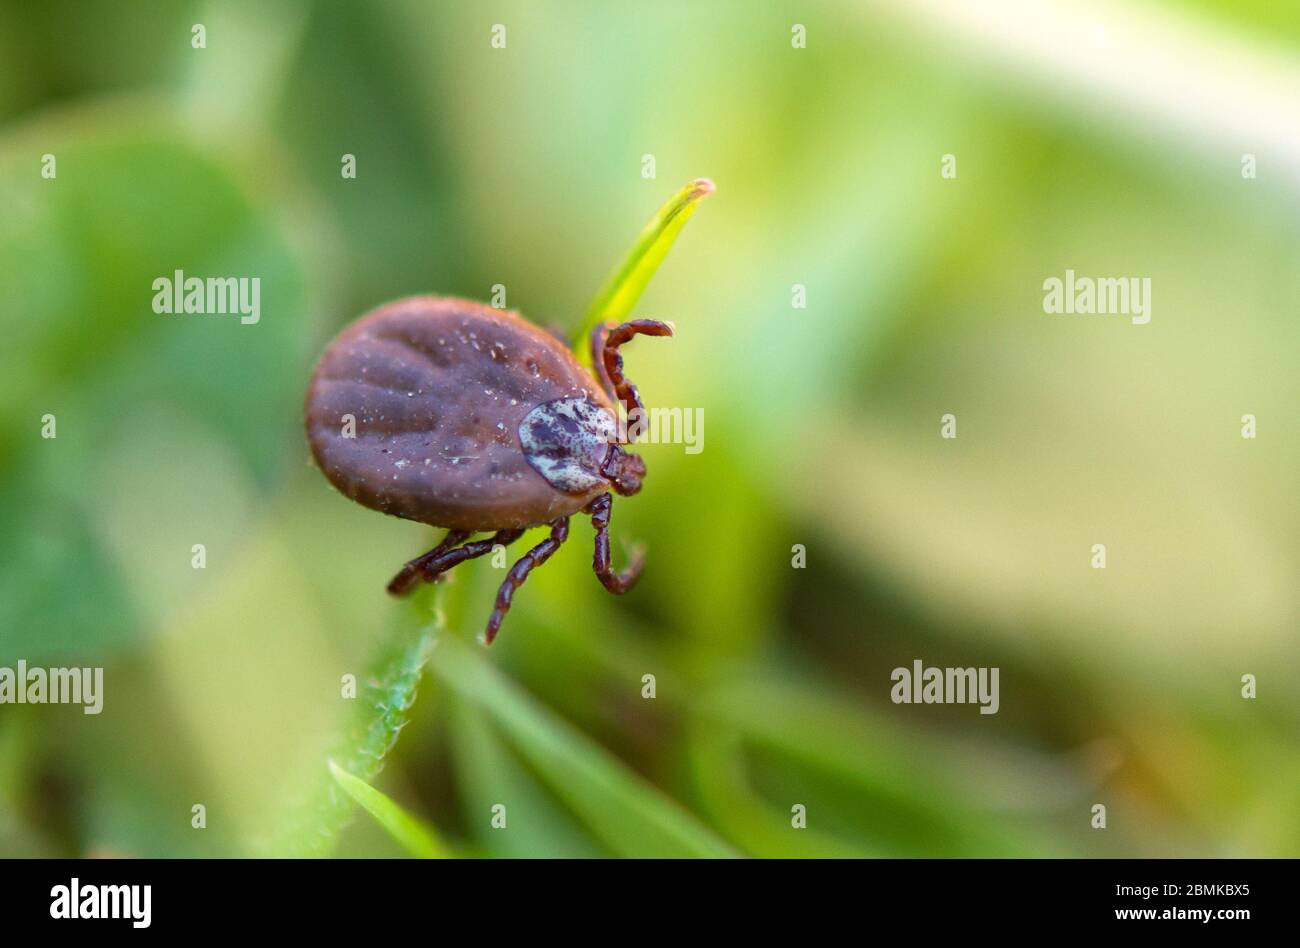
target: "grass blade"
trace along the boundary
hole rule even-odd
[[[448,696],[449,724],[455,776],[466,828],[480,855],[498,858],[592,858],[608,855],[603,848],[509,746],[482,708],[457,696]],[[508,832],[502,832],[491,825],[492,808],[498,804],[508,807]]]
[[[340,737],[326,756],[330,765],[363,782],[373,780],[382,768],[384,759],[396,742],[417,694],[418,686],[444,622],[437,605],[438,589],[428,586],[416,594],[409,605],[395,610],[395,632],[376,662],[354,710],[349,713]],[[310,786],[293,793],[288,811],[268,844],[268,856],[325,856],[333,849],[336,838],[353,811],[352,800],[342,794],[336,784],[313,769]]]
[[[560,800],[616,856],[665,858],[734,856],[734,851],[692,815],[518,687],[477,652],[449,638],[441,643],[430,666],[445,684],[486,711],[517,752]]]
[[[411,855],[420,858],[446,858],[451,855],[434,834],[433,830],[410,814],[390,798],[369,784],[339,767],[334,761],[330,759],[328,766],[336,782],[349,797],[370,813],[386,832]]]
[[[585,365],[590,361],[588,339],[595,326],[606,321],[622,321],[627,318],[682,229],[701,200],[714,192],[716,186],[709,179],[701,178],[688,183],[657,211],[640,235],[627,257],[599,293],[573,340],[574,352]]]

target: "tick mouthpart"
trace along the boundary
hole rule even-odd
[[[619,444],[611,444],[607,455],[600,472],[611,484],[614,491],[622,496],[630,496],[636,494],[641,489],[646,470],[645,462],[640,456],[626,452]]]

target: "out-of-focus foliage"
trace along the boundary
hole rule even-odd
[[[645,491],[615,504],[614,542],[645,540],[649,567],[632,595],[610,598],[591,575],[588,525],[528,582],[491,650],[475,644],[501,574],[486,561],[465,565],[440,593],[447,622],[398,743],[367,781],[455,855],[1294,855],[1299,852],[1300,572],[1297,164],[1234,135],[1188,140],[1155,114],[1141,130],[1081,89],[1055,97],[1052,66],[1027,83],[972,39],[919,30],[898,4],[430,4],[3,3],[0,18],[0,662],[105,666],[105,709],[0,705],[0,854],[256,854],[292,826],[292,789],[331,783],[325,762],[353,709],[339,682],[366,675],[406,620],[382,587],[435,534],[348,503],[310,465],[300,422],[302,390],[317,352],[348,321],[384,300],[425,291],[486,298],[503,283],[510,307],[570,334],[644,221],[682,182],[705,175],[718,183],[633,312],[675,321],[675,338],[638,340],[625,350],[629,373],[650,405],[704,408],[704,452],[647,443]],[[1042,282],[1065,272],[1152,278],[1152,323],[1045,315]],[[262,320],[153,314],[152,280],[175,272],[262,278]],[[925,663],[1001,668],[1001,711],[890,703],[890,670]],[[1276,5],[1169,0],[1151,8],[1185,26],[1275,53],[1300,41]],[[328,840],[341,856],[407,853],[368,816]],[[1260,151],[1258,178],[1241,178],[1240,155]],[[1092,543],[1108,545],[1107,570],[1088,568]],[[958,415],[958,439],[938,438],[943,413]],[[1093,803],[1109,808],[1105,832],[1089,828]],[[1259,699],[1239,696],[1245,673],[1259,676]],[[1258,416],[1258,439],[1238,435],[1245,413]],[[191,48],[191,24],[206,24],[207,49]],[[58,438],[40,438],[43,414],[57,415]],[[791,24],[807,26],[807,49],[791,47]],[[940,177],[942,155],[957,156],[957,178]],[[57,156],[57,178],[40,177],[44,154]],[[191,568],[192,545],[206,546],[207,568]],[[1151,33],[1152,56],[1178,35]]]

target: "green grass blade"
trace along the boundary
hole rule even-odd
[[[332,765],[364,782],[375,779],[406,722],[410,707],[414,703],[420,681],[444,622],[437,606],[438,588],[426,586],[413,596],[410,604],[395,610],[395,632],[375,662],[354,710],[350,711],[339,738],[326,757]],[[291,796],[292,803],[267,846],[269,856],[327,856],[353,810],[353,800],[341,793],[336,783],[314,769],[311,784]]]
[[[411,855],[420,858],[446,858],[451,855],[432,830],[405,810],[390,798],[369,784],[339,767],[334,761],[330,759],[328,766],[336,782],[349,797],[370,813],[386,832]]]
[[[449,638],[442,642],[430,666],[446,685],[466,699],[481,706],[510,741],[512,747],[573,814],[615,855],[633,857],[724,857],[736,855],[732,849],[692,815],[518,687],[475,650]]]
[[[595,326],[606,321],[622,321],[627,318],[682,229],[701,200],[714,192],[716,186],[708,179],[700,178],[687,184],[659,209],[642,232],[629,254],[598,295],[573,340],[574,351],[585,365],[590,359],[588,339]]]
[[[446,702],[454,771],[466,829],[479,854],[501,858],[595,858],[609,854],[505,741],[482,708],[457,696],[449,696]],[[491,825],[492,808],[498,804],[506,806],[509,815],[508,830],[503,832]]]

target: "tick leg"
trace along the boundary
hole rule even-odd
[[[636,388],[623,374],[623,358],[618,348],[639,334],[654,336],[670,336],[674,333],[670,325],[662,321],[647,319],[639,319],[627,322],[614,328],[606,326],[597,327],[592,340],[594,350],[597,340],[601,338],[600,353],[593,352],[593,357],[600,370],[601,381],[607,385],[616,400],[622,403],[629,419],[629,425],[634,424],[636,419],[644,415],[644,408]]]
[[[612,571],[609,541],[609,525],[612,509],[612,496],[608,493],[603,493],[587,505],[586,512],[590,513],[595,531],[593,570],[604,587],[610,592],[617,595],[624,594],[634,586],[638,579],[644,564],[644,550],[639,547],[634,550],[630,564],[621,572]]]
[[[467,531],[451,531],[437,547],[407,563],[388,585],[387,589],[390,594],[402,596],[408,593],[417,582],[434,582],[445,572],[460,563],[490,553],[497,544],[508,545],[522,535],[523,530],[507,530],[498,532],[488,539],[467,543],[462,546],[457,546],[471,535]]]
[[[551,522],[551,531],[549,537],[530,550],[513,565],[498,591],[494,608],[487,625],[485,638],[487,644],[491,644],[498,632],[501,624],[511,606],[514,593],[524,582],[532,570],[543,563],[553,555],[567,538],[569,529],[569,519],[565,517]]]
[[[487,539],[467,543],[455,549],[448,550],[423,565],[420,571],[421,579],[426,582],[433,582],[439,579],[441,575],[460,563],[491,553],[497,545],[507,546],[523,535],[523,529],[500,530]]]
[[[603,390],[612,401],[618,401],[618,397],[606,371],[604,361],[604,351],[606,338],[611,328],[612,323],[600,323],[593,328],[590,338],[590,348],[593,367]]]
[[[415,582],[425,564],[437,558],[451,548],[465,541],[470,536],[469,532],[452,530],[448,532],[441,542],[431,550],[408,562],[390,582],[387,589],[393,595],[404,595]]]

